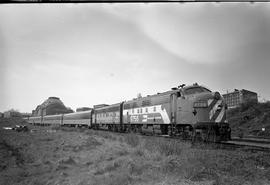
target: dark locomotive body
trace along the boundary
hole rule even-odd
[[[75,125],[84,125],[96,129],[103,128],[114,131],[123,132],[142,132],[146,131],[159,132],[164,135],[179,136],[185,138],[191,138],[194,140],[200,139],[200,140],[217,142],[223,140],[230,140],[230,127],[226,120],[226,106],[222,97],[218,92],[212,92],[208,89],[197,84],[192,84],[194,85],[178,88],[174,88],[170,91],[131,100],[87,111],[73,113],[60,115],[37,117],[30,117],[28,122],[36,124],[48,124]]]
[[[110,130],[116,131],[121,130],[120,128],[122,125],[122,109],[123,103],[119,103],[111,105],[96,109],[93,110],[92,115],[92,127],[95,129],[97,129],[101,127],[105,127]]]

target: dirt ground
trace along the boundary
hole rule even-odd
[[[13,130],[6,130],[2,127],[14,125],[2,122],[0,130],[0,184],[11,185],[79,185],[95,184],[106,185],[145,184],[150,185],[154,184],[161,185],[169,184],[194,185],[203,184],[207,185],[228,184],[270,184],[270,164],[269,155],[263,153],[257,154],[242,154],[241,151],[226,151],[209,149],[195,148],[188,142],[178,142],[155,138],[148,138],[132,134],[123,134],[85,129],[81,129],[52,126],[45,127],[28,125],[31,131],[25,132],[17,132]],[[232,155],[232,159],[227,157]]]

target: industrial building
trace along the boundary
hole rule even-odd
[[[226,104],[227,104],[228,108],[233,108],[238,106],[244,103],[250,102],[254,102],[257,103],[258,101],[258,97],[257,93],[247,90],[243,89],[241,90],[235,89],[235,91],[234,92],[230,92],[222,95],[224,99]]]

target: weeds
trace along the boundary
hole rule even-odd
[[[110,172],[115,170],[121,166],[122,165],[118,162],[120,161],[115,161],[112,163],[110,163],[103,168],[100,168],[95,171],[94,175],[102,175],[102,174]]]
[[[186,147],[184,144],[177,140],[173,140],[155,139],[151,139],[145,143],[145,148],[150,151],[153,152],[158,152],[163,155],[167,156],[174,155],[181,155],[182,150],[186,148]]]
[[[15,159],[15,161],[16,165],[20,166],[25,163],[24,155],[20,152],[19,148],[13,146],[8,144],[5,140],[1,140],[0,144],[0,148],[2,149],[5,154],[4,158],[5,157],[6,158],[10,157],[14,157]],[[7,166],[3,165],[2,169],[5,169],[6,167]]]
[[[89,129],[88,133],[94,135],[102,137],[106,139],[112,140],[115,141],[117,140],[117,136],[116,136],[112,133],[104,131],[102,131],[94,130],[96,131],[90,130]]]
[[[132,183],[133,179],[129,174],[128,172],[124,171],[120,171],[118,172],[112,173],[108,173],[108,175],[104,176],[99,176],[93,180],[95,181],[90,184],[97,185],[128,185]]]
[[[85,150],[91,150],[96,148],[98,146],[103,144],[94,137],[91,136],[87,138],[86,142],[85,142],[81,145],[65,145],[63,148],[64,151],[70,151],[70,150],[74,152],[79,152]]]
[[[134,147],[138,146],[141,142],[140,137],[138,135],[131,133],[133,134],[129,134],[125,136],[125,139],[126,143],[133,147]]]
[[[61,130],[65,128],[60,126],[62,125],[58,124],[53,124],[55,125],[51,125],[50,128],[49,126],[50,130]]]
[[[58,162],[56,169],[55,169],[56,171],[68,169],[66,168],[77,165],[76,161],[71,157],[69,156],[68,158],[62,159],[59,161]]]
[[[168,139],[153,137],[145,137],[133,134],[117,134],[101,131],[86,130],[85,132],[68,133],[58,132],[54,134],[41,133],[41,136],[38,135],[20,136],[20,146],[14,138],[15,134],[10,137],[6,136],[6,140],[11,142],[0,141],[0,155],[4,160],[0,160],[0,167],[4,174],[10,170],[8,167],[15,164],[19,170],[14,172],[14,176],[9,175],[8,180],[17,175],[19,179],[9,182],[17,182],[23,184],[51,184],[63,184],[69,182],[74,185],[77,182],[81,184],[123,185],[136,184],[179,184],[181,180],[189,182],[192,184],[201,184],[202,181],[208,181],[216,185],[239,185],[245,184],[249,185],[270,184],[270,157],[269,153],[260,152],[254,153],[248,152],[241,149],[235,151],[218,149],[208,145],[193,145],[177,140]],[[28,154],[35,154],[36,151],[38,155],[33,155],[36,162],[26,166]],[[50,141],[49,135],[53,137],[55,142],[50,142],[46,143],[42,141]],[[9,184],[5,181],[0,179],[0,184]],[[74,128],[62,128],[72,132]],[[61,129],[59,127],[50,128],[54,130]],[[26,168],[26,173],[19,171]],[[25,146],[21,141],[28,142]],[[44,144],[43,147],[39,146],[40,143]],[[35,181],[35,179],[41,179],[41,181]],[[5,160],[6,155],[9,159]],[[33,138],[37,140],[32,142]]]

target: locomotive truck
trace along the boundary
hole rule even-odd
[[[54,124],[74,126],[86,126],[90,128],[97,129],[102,128],[117,132],[137,132],[144,133],[150,130],[152,132],[159,133],[163,135],[178,136],[185,139],[190,137],[193,141],[200,140],[214,142],[224,141],[230,139],[230,128],[226,118],[226,111],[227,107],[222,97],[219,92],[213,92],[207,88],[196,83],[189,86],[182,85],[165,92],[138,98],[131,100],[109,105],[86,111],[66,114],[45,116],[31,117],[28,120],[29,123],[43,125]]]

